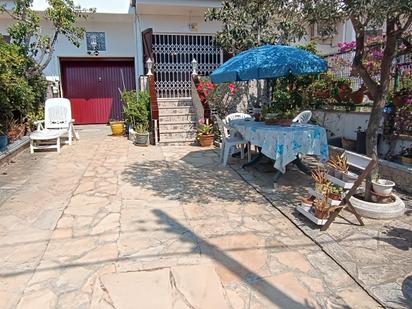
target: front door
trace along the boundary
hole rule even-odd
[[[198,63],[198,71],[199,75],[207,76],[222,63],[222,50],[216,45],[212,35],[190,35],[168,34],[153,34],[152,44],[154,60],[154,69],[156,77],[156,83],[157,97],[162,98],[191,97],[191,84],[192,60],[195,59]]]

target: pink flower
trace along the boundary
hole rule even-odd
[[[199,125],[201,125],[205,124],[205,120],[203,117],[198,120]]]
[[[233,94],[235,90],[235,85],[232,83],[228,85],[229,88],[231,93]]]

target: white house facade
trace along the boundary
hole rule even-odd
[[[90,0],[74,0],[84,8],[95,8],[97,12],[81,24],[86,30],[86,35],[79,48],[75,47],[63,36],[59,37],[52,60],[44,72],[48,79],[55,82],[61,94],[71,100],[73,113],[77,123],[105,123],[111,118],[122,118],[119,90],[139,88],[139,77],[146,73],[146,62],[149,57],[154,63],[154,69],[156,76],[156,90],[159,101],[160,121],[171,122],[162,127],[183,133],[181,139],[190,130],[194,131],[195,119],[192,114],[191,97],[191,63],[194,58],[198,62],[200,74],[207,75],[223,62],[223,51],[214,45],[213,36],[221,28],[218,22],[205,22],[204,17],[205,11],[211,7],[219,7],[220,1],[214,0],[122,0],[112,1]],[[310,35],[318,41],[320,49],[325,53],[336,51],[336,42],[354,39],[352,27],[348,23],[339,26],[339,34],[332,39],[322,40],[316,37],[316,30]],[[0,14],[0,33],[7,36],[7,29],[13,21],[5,14]],[[42,13],[47,7],[47,0],[34,0],[34,9]],[[178,110],[167,107],[177,105],[185,106],[186,101],[187,108]],[[45,22],[41,29],[46,33],[52,29]],[[13,1],[0,0],[0,4],[13,5]],[[171,117],[175,112],[181,112],[180,118]],[[167,139],[165,131],[163,138]]]

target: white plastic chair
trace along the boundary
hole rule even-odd
[[[248,144],[248,162],[251,159],[250,146],[249,142],[238,135],[232,136],[229,135],[229,129],[225,121],[221,120],[219,116],[215,115],[219,129],[222,134],[222,144],[221,148],[220,159],[224,166],[226,166],[229,158],[231,154],[232,147],[241,146],[241,159],[244,159],[244,146]]]
[[[72,144],[73,135],[79,141],[79,134],[75,131],[74,124],[72,117],[70,101],[64,98],[55,98],[46,100],[45,105],[45,119],[34,123],[37,125],[37,130],[30,135],[30,150],[33,154],[35,149],[56,149],[60,153],[60,141],[63,136],[67,134],[68,136],[68,145]]]
[[[243,113],[234,113],[227,115],[225,118],[226,123],[229,124],[232,120],[241,119],[247,119],[247,118],[251,119],[252,117],[251,115]]]
[[[293,122],[303,124],[305,124],[309,122],[312,116],[312,112],[308,110],[306,110],[297,115],[292,121]]]

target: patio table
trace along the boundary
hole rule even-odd
[[[258,122],[251,120],[233,120],[228,124],[231,128],[239,133],[245,139],[254,145],[261,147],[261,153],[266,156],[275,161],[273,166],[282,173],[285,173],[288,164],[296,160],[299,154],[314,155],[318,157],[323,162],[328,160],[329,154],[326,131],[324,128],[316,125],[295,123],[288,127],[277,125],[267,125],[263,122]]]

